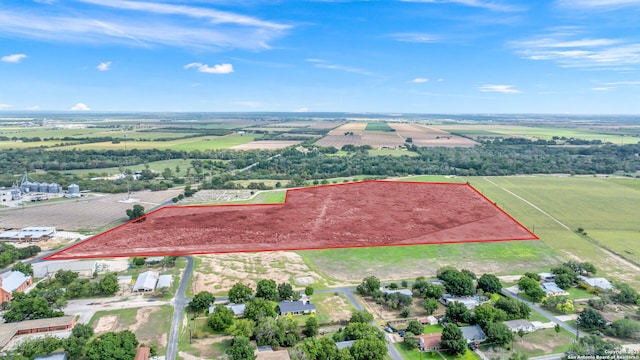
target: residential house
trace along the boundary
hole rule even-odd
[[[256,354],[255,360],[291,360],[287,350],[282,350],[274,351],[271,346],[260,346],[256,348],[255,356]]]
[[[468,310],[472,310],[479,306],[483,302],[487,299],[483,297],[455,297],[449,294],[445,294],[441,297],[440,301],[443,305],[447,306],[454,302],[458,302],[464,304]]]
[[[442,334],[440,333],[435,333],[433,334],[424,334],[416,336],[419,342],[418,347],[421,351],[437,351],[440,349],[440,345]]]
[[[349,341],[345,341],[337,342],[335,343],[338,350],[342,350],[344,348],[351,348],[355,342],[355,340],[351,340]]]
[[[316,306],[308,302],[300,301],[288,301],[284,300],[286,301],[282,301],[278,304],[279,310],[279,315],[285,315],[289,314],[294,315],[300,315],[314,313],[316,312]]]
[[[393,290],[382,288],[381,287],[381,292],[382,290],[383,294],[390,294],[397,293],[405,295],[410,296],[412,297],[413,295],[412,291],[409,289],[399,289]]]
[[[482,342],[486,340],[486,335],[480,326],[474,325],[475,326],[470,326],[458,327],[462,332],[463,337],[466,339],[467,343]]]
[[[26,275],[19,271],[12,271],[3,274],[0,278],[0,296],[1,302],[7,303],[11,301],[13,292],[24,292],[27,288],[33,284],[32,276]]]
[[[34,360],[67,360],[69,359],[66,352],[61,352],[63,353],[56,353],[47,355],[43,355],[35,357]]]
[[[151,356],[150,349],[151,348],[145,347],[139,347],[136,352],[134,360],[149,360],[150,356]]]
[[[569,294],[568,292],[562,289],[554,282],[543,282],[541,286],[541,287],[545,292],[547,297],[548,296],[568,296]]]
[[[602,291],[607,291],[613,289],[612,285],[607,279],[603,278],[590,278],[583,276],[578,276],[579,279],[586,284],[593,288],[596,288]]]
[[[170,274],[166,274],[168,275],[160,275],[156,286],[157,289],[163,288],[167,288],[171,287],[172,279],[172,275]]]
[[[555,281],[555,274],[546,272],[544,272],[538,274],[540,278],[541,281],[547,282],[551,282]]]
[[[160,256],[158,257],[149,257],[145,258],[145,263],[148,264],[156,264],[162,262],[164,259],[164,257]]]
[[[535,331],[535,329],[534,325],[530,322],[526,320],[522,319],[519,319],[515,320],[505,321],[504,324],[513,332],[517,332],[521,330],[525,332],[530,332]]]

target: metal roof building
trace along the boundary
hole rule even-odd
[[[29,276],[24,274],[19,271],[11,271],[10,273],[6,274],[6,278],[3,273],[3,277],[1,283],[2,289],[9,293],[11,293],[18,288],[23,284],[29,280]]]
[[[159,278],[159,274],[154,271],[147,271],[140,274],[137,279],[135,283],[133,288],[133,292],[150,292],[154,291]]]
[[[172,275],[168,274],[166,275],[160,275],[157,283],[156,288],[167,288],[171,286],[172,280]]]
[[[72,260],[67,261],[50,261],[40,262],[32,264],[35,278],[43,278],[49,275],[55,274],[58,270],[71,271],[78,273],[80,277],[91,277],[96,270],[97,272],[97,262],[92,260],[88,261]]]

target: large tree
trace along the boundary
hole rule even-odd
[[[277,301],[278,299],[278,294],[276,282],[274,280],[266,279],[260,279],[257,283],[256,297],[266,299],[266,300]]]
[[[291,285],[292,284],[286,283],[279,283],[277,287],[278,297],[282,300],[293,300],[295,294]]]
[[[195,313],[199,313],[208,310],[210,305],[216,300],[213,294],[207,291],[203,291],[196,294],[190,302],[189,306]]]
[[[467,322],[469,319],[469,311],[463,303],[459,302],[449,302],[446,309],[445,314],[445,321],[454,323],[463,322]]]
[[[467,344],[466,341],[462,335],[462,331],[454,324],[447,324],[444,328],[442,334],[440,346],[442,350],[452,355],[456,355],[465,353]]]
[[[234,336],[243,336],[249,338],[251,338],[253,335],[255,327],[255,322],[250,319],[238,319],[234,320],[233,324],[226,330],[229,335]]]
[[[497,323],[488,323],[485,330],[487,337],[487,342],[492,344],[496,346],[504,346],[510,343],[513,339],[513,333],[508,326],[503,323]]]
[[[139,343],[134,333],[128,330],[126,330],[119,332],[110,332],[102,334],[87,344],[86,349],[86,355],[91,360],[129,360],[134,358]]]
[[[363,310],[359,310],[361,311],[353,311],[349,321],[351,323],[371,323],[373,320],[373,315],[368,312],[369,311]]]
[[[428,315],[432,315],[438,308],[439,307],[439,303],[436,299],[432,298],[425,298],[422,303],[423,308],[424,308]]]
[[[319,328],[319,324],[315,316],[311,316],[306,320],[304,330],[304,335],[308,337],[312,337],[318,335]]]
[[[262,298],[253,298],[246,303],[245,311],[244,314],[246,318],[256,321],[263,317],[272,317],[276,315],[275,305],[272,303]]]
[[[606,326],[606,322],[604,318],[601,313],[594,309],[587,306],[579,315],[576,322],[577,326],[581,329],[590,330],[602,329]]]
[[[350,352],[354,360],[382,360],[386,356],[387,352],[385,341],[374,336],[369,336],[363,339],[356,340],[351,347]]]
[[[228,294],[229,301],[233,303],[238,303],[238,304],[247,302],[252,296],[253,292],[252,288],[248,286],[241,283],[235,283],[229,291]]]
[[[499,279],[495,275],[491,274],[484,274],[477,280],[477,287],[485,292],[492,293],[500,293],[502,286]]]
[[[132,209],[127,209],[126,212],[127,217],[128,215],[129,220],[134,220],[140,217],[145,215],[145,210],[143,206],[138,204],[135,204]]]
[[[225,351],[227,355],[229,360],[255,360],[255,352],[256,348],[250,342],[249,338],[242,336],[237,336],[233,338],[231,346]]]
[[[380,290],[380,280],[374,276],[370,276],[363,279],[362,283],[357,287],[357,292],[363,295],[376,295]]]
[[[415,335],[419,335],[423,334],[424,330],[424,326],[418,321],[416,320],[410,320],[405,331],[410,332]]]
[[[224,330],[228,328],[233,324],[234,320],[234,312],[230,309],[223,305],[217,305],[212,313],[208,316],[207,323],[213,330],[220,331]]]

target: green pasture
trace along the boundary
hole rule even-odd
[[[251,199],[238,201],[229,202],[229,204],[279,204],[284,202],[286,195],[286,190],[270,190],[268,191],[262,191],[258,193],[253,197]]]
[[[160,149],[181,150],[190,151],[195,150],[226,149],[235,146],[251,142],[255,139],[256,135],[238,134],[232,134],[224,136],[206,136],[166,141],[132,141],[128,140],[126,143],[126,149],[150,149],[155,148]],[[121,141],[120,143],[114,144],[111,142],[107,142],[84,144],[74,145],[56,148],[56,150],[62,149],[71,150],[69,149],[92,150],[112,150],[116,149],[125,150],[125,142]]]
[[[50,147],[58,145],[62,143],[70,143],[74,141],[51,140],[47,140],[49,141],[27,142],[5,141],[0,141],[0,149],[22,149],[42,147]]]
[[[466,182],[466,178],[453,177],[449,176],[439,175],[419,175],[417,176],[412,176],[395,179],[394,180],[406,182],[445,182],[458,183],[462,183]]]
[[[368,122],[365,128],[365,131],[372,132],[376,131],[381,132],[395,132],[395,129],[391,128],[386,122]]]
[[[629,266],[621,261],[615,261],[606,253],[601,250],[599,246],[609,249],[635,262],[640,261],[640,255],[637,249],[637,235],[640,231],[640,224],[637,220],[637,211],[640,198],[640,192],[635,189],[638,185],[621,185],[618,180],[601,177],[520,176],[514,177],[466,178],[473,186],[523,224],[535,232],[545,244],[566,258],[594,263],[599,270],[598,274],[616,280],[623,280],[640,285],[640,275],[629,271]],[[581,226],[588,236],[577,235],[574,231]],[[569,229],[564,228],[560,223],[566,225]]]
[[[322,272],[331,277],[359,283],[366,276],[374,275],[384,280],[412,279],[418,276],[433,276],[439,267],[448,265],[460,268],[467,268],[480,274],[487,272],[501,275],[520,274],[528,271],[541,272],[548,269],[550,265],[561,262],[562,258],[541,241],[515,241],[509,242],[425,245],[332,249],[301,251],[297,252],[316,266]]]
[[[499,127],[495,129],[491,128],[491,131],[499,134],[522,137],[537,140],[535,139],[551,140],[554,136],[587,140],[600,140],[604,142],[611,142],[616,144],[627,143],[636,143],[640,141],[638,138],[631,138],[615,134],[584,130],[577,128],[534,127],[509,127],[501,128]]]

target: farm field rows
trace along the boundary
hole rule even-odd
[[[413,124],[391,123],[390,126],[395,129],[398,134],[404,139],[411,138],[413,144],[420,147],[423,146],[473,146],[477,144],[474,141],[461,137],[433,127],[423,125]]]

